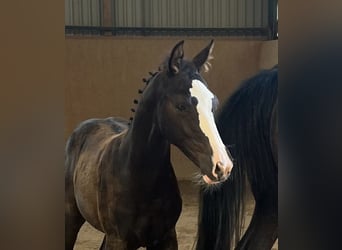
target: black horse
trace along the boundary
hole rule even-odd
[[[176,177],[170,161],[170,144],[174,144],[201,169],[203,182],[214,185],[227,179],[232,169],[232,162],[220,137],[216,126],[213,113],[217,102],[216,98],[209,90],[199,71],[207,62],[213,47],[213,41],[190,61],[183,60],[183,40],[174,47],[169,57],[159,71],[151,76],[138,104],[133,121],[129,121],[119,118],[93,119],[82,122],[69,138],[66,149],[65,200],[65,249],[72,249],[79,230],[86,219],[92,226],[106,234],[101,248],[114,250],[135,249],[142,246],[150,250],[178,249],[175,227],[181,211],[182,203]]]
[[[203,189],[200,193],[200,205],[197,246],[197,250],[210,250],[246,249],[263,250],[271,249],[278,236],[278,182],[277,135],[278,131],[277,112],[278,67],[276,66],[269,70],[264,70],[246,81],[228,100],[223,106],[217,117],[217,127],[224,142],[231,151],[234,161],[234,168],[229,179],[221,185],[210,192]],[[242,238],[240,238],[242,228],[246,186],[248,180],[256,203],[253,216],[250,224]]]

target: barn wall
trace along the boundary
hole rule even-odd
[[[273,40],[269,41],[264,41],[261,46],[260,50],[259,67],[261,69],[267,69],[272,67],[278,63],[278,40]]]
[[[207,28],[211,27],[218,28],[237,28],[266,27],[268,24],[268,10],[269,0],[153,0],[147,1],[125,0],[111,0],[107,1],[91,0],[65,0],[65,25],[71,25],[94,26],[100,26],[103,13],[107,11],[111,14],[103,20],[109,18],[113,27],[178,27]],[[106,3],[109,5],[103,8]],[[109,8],[108,11],[103,9]]]
[[[126,118],[131,116],[130,108],[133,107],[133,99],[138,97],[137,89],[143,87],[141,79],[148,76],[148,72],[156,70],[160,62],[162,62],[174,45],[180,39],[172,38],[123,38],[113,37],[87,38],[67,37],[65,41],[66,49],[65,104],[65,140],[78,123],[86,119],[97,117],[120,116]],[[214,56],[211,71],[204,75],[211,89],[222,102],[230,95],[242,80],[253,75],[260,69],[260,65],[266,65],[268,60],[274,60],[275,44],[266,44],[262,41],[240,40],[229,40],[221,39],[215,41]],[[190,177],[195,169],[194,165],[173,147],[172,152],[172,161],[179,179],[185,179]],[[186,57],[192,57],[209,42],[209,39],[187,39],[184,46]]]

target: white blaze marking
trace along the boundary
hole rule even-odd
[[[213,168],[213,173],[215,177],[216,175],[214,171],[216,164],[220,161],[224,170],[228,170],[229,173],[233,166],[233,164],[230,159],[227,153],[226,149],[218,132],[215,122],[214,116],[212,110],[213,101],[214,95],[209,90],[201,81],[197,80],[192,80],[192,87],[190,90],[191,96],[196,97],[198,101],[196,108],[199,115],[199,123],[201,129],[204,134],[208,139],[213,152],[212,158]],[[228,171],[224,171],[225,173]]]

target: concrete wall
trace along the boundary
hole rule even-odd
[[[65,104],[65,140],[78,123],[89,118],[115,116],[127,118],[131,116],[130,108],[133,107],[133,99],[138,97],[137,89],[143,87],[141,79],[148,76],[148,72],[156,70],[172,48],[179,39],[173,38],[121,38],[113,37],[87,38],[67,37],[65,41],[66,49]],[[274,64],[277,60],[277,42],[270,43],[262,41],[215,39],[214,58],[211,71],[202,75],[206,78],[210,88],[222,102],[234,91],[241,81],[253,75],[261,68]],[[172,161],[179,179],[188,179],[197,168],[184,156],[176,148],[172,148]],[[184,46],[185,57],[191,58],[209,43],[209,39],[187,39]]]

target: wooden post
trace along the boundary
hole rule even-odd
[[[105,27],[111,28],[113,25],[112,18],[112,9],[111,11],[112,5],[112,0],[102,0],[103,2],[103,7],[102,26]],[[104,35],[111,35],[111,33],[110,31],[106,31],[105,33],[104,31]]]

